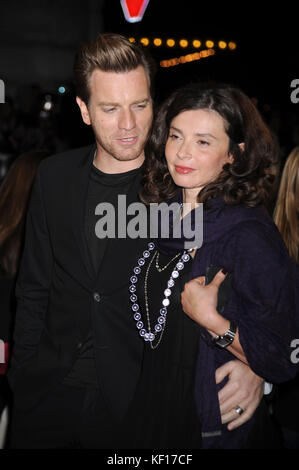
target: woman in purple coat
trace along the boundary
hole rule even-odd
[[[202,448],[272,447],[276,445],[274,437],[272,442],[271,419],[264,401],[249,421],[231,432],[221,421],[217,395],[224,382],[216,383],[215,372],[218,367],[237,357],[268,382],[279,383],[296,376],[299,367],[291,360],[293,338],[299,338],[298,324],[299,308],[298,300],[299,280],[297,268],[290,258],[278,231],[265,208],[273,192],[278,154],[275,141],[252,102],[239,90],[228,86],[192,84],[175,91],[158,111],[145,170],[145,177],[141,198],[144,203],[179,202],[181,213],[180,225],[189,217],[193,232],[204,229],[201,247],[196,236],[196,245],[191,253],[186,252],[186,239],[182,228],[182,236],[159,237],[151,247],[145,259],[144,278],[137,267],[137,291],[131,300],[135,305],[138,297],[141,308],[135,319],[140,336],[149,343],[149,378],[157,373],[157,381],[164,381],[169,390],[167,404],[173,401],[173,408],[177,414],[176,422],[183,428],[191,421],[195,409],[201,426]],[[241,415],[246,409],[246,401],[232,405],[232,411]],[[203,227],[197,226],[197,211],[203,207]],[[192,410],[186,391],[192,389],[195,404]],[[192,426],[198,427],[198,421],[186,428],[185,436],[192,435]],[[181,300],[184,312],[170,309]],[[164,390],[161,386],[158,402],[163,403]],[[153,363],[153,358],[160,347],[160,357]],[[148,382],[146,390],[153,386]]]

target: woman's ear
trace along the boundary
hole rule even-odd
[[[234,163],[234,159],[233,154],[230,153],[228,156],[228,163],[232,164]],[[245,143],[243,142],[241,143],[238,144],[238,145],[241,151],[244,152],[245,147]]]
[[[231,153],[228,155],[228,159],[227,163],[232,164],[234,163],[234,158],[232,154]]]

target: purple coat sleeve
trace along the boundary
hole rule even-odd
[[[293,350],[291,346],[292,339],[299,338],[299,307],[298,303],[299,281],[298,268],[289,256],[281,238],[275,226],[262,224],[252,221],[240,224],[236,237],[233,256],[234,260],[232,291],[228,302],[223,313],[224,317],[235,319],[238,325],[240,342],[250,366],[255,373],[263,377],[269,382],[277,383],[289,380],[298,373],[298,366],[291,361],[291,354]]]

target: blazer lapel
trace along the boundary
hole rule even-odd
[[[86,273],[90,279],[93,284],[95,276],[90,253],[87,243],[85,233],[85,216],[86,202],[89,180],[90,173],[93,164],[94,154],[96,147],[94,144],[89,151],[83,155],[75,172],[75,177],[73,181],[72,196],[72,223],[74,234]]]

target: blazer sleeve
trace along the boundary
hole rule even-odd
[[[291,343],[294,338],[299,338],[298,272],[297,267],[289,256],[278,231],[275,226],[266,226],[257,222],[249,222],[242,225],[237,234],[234,256],[234,267],[232,287],[232,293],[223,313],[225,317],[235,319],[238,325],[239,333],[239,339],[251,368],[258,374],[270,382],[277,383],[289,380],[298,373],[298,365],[294,364],[291,359],[292,350]]]
[[[17,308],[14,335],[14,342],[11,366],[12,371],[18,368],[24,363],[29,361],[36,351],[39,343],[41,334],[44,327],[49,295],[51,277],[53,262],[53,258],[42,195],[41,172],[42,163],[41,162],[33,187],[28,210],[26,223],[25,242],[16,286]]]

